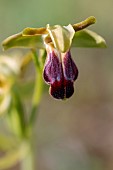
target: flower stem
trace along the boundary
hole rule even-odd
[[[34,89],[34,93],[32,101],[32,109],[30,119],[30,123],[29,121],[30,125],[34,123],[37,113],[37,109],[40,103],[41,98],[43,89],[42,73],[41,71],[40,71],[39,70],[36,76],[35,86]]]
[[[73,25],[73,27],[76,32],[81,30],[95,23],[96,22],[96,18],[92,16],[89,17],[85,20],[79,23]]]
[[[36,70],[36,77],[34,91],[32,101],[32,108],[30,117],[29,122],[30,128],[32,128],[34,122],[35,122],[37,114],[37,110],[40,103],[41,98],[43,90],[43,84],[42,73],[43,67],[42,69],[41,60],[40,62],[38,55],[37,57],[37,53],[35,49],[32,50],[33,54],[33,59],[35,64]]]
[[[34,157],[33,149],[31,148],[31,144],[30,147],[29,145],[30,149],[26,156],[24,158],[21,162],[21,170],[35,170],[35,165],[34,160],[35,162]]]

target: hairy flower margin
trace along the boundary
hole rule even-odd
[[[45,49],[47,53],[47,55],[43,71],[43,77],[46,83],[50,85],[50,93],[54,98],[59,99],[65,99],[71,97],[74,92],[74,81],[77,79],[78,75],[78,71],[77,67],[72,58],[70,50],[71,46],[88,47],[106,47],[106,45],[105,41],[102,37],[95,33],[91,31],[86,29],[82,30],[90,25],[95,23],[96,19],[92,16],[79,23],[73,25],[69,24],[68,26],[63,26],[57,25],[51,26],[48,24],[46,28],[26,28],[20,33],[12,36],[6,39],[3,43],[4,50],[5,49],[6,49],[14,47],[22,47],[34,49],[38,48],[41,49]],[[80,41],[85,39],[87,40],[85,41]]]

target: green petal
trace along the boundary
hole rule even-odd
[[[2,45],[3,45],[4,50],[6,50],[10,48],[14,48],[15,46],[15,48],[19,47],[23,48],[21,47],[26,48],[45,48],[43,41],[43,36],[41,35],[29,36],[25,36],[21,33],[23,32],[19,33],[9,37],[3,41]]]
[[[24,35],[32,36],[37,35],[41,35],[48,34],[48,30],[47,32],[46,28],[42,27],[43,28],[25,28],[22,33]]]
[[[72,25],[69,24],[68,26],[63,26],[65,27],[58,25],[50,27],[51,26],[47,25],[47,29],[49,33],[53,43],[56,49],[60,51],[61,52],[65,52],[70,48],[72,41],[72,40],[74,36],[75,32],[72,26]]]
[[[94,32],[90,30],[86,29],[79,31],[75,33],[75,35],[73,39],[72,46],[75,47],[95,47],[104,48],[106,47],[106,43],[105,41],[101,36]]]

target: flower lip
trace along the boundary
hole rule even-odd
[[[78,70],[73,60],[72,60],[70,51],[69,51],[65,53],[61,53],[52,47],[48,46],[50,47],[47,47],[47,56],[44,69],[43,76],[46,83],[50,85],[50,93],[54,98],[59,99],[63,99],[71,97],[74,92],[74,88],[73,84],[74,82],[77,78],[78,74]]]
[[[60,82],[56,81],[52,84],[51,85],[50,89],[50,93],[54,98],[59,99],[64,99],[69,98],[73,95],[74,91],[73,82],[64,80],[65,81],[58,81]]]

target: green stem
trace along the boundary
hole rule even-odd
[[[39,106],[42,95],[43,90],[43,86],[42,71],[43,69],[38,57],[37,58],[37,54],[35,50],[34,49],[32,50],[33,54],[33,59],[35,64],[36,70],[36,77],[34,91],[32,101],[32,108],[30,117],[29,122],[30,128],[32,128],[33,124],[34,123],[36,119],[38,106]]]
[[[34,89],[34,93],[32,101],[32,109],[30,119],[30,124],[31,126],[34,122],[36,118],[38,106],[39,106],[42,94],[43,88],[42,73],[39,69],[38,73],[36,73],[37,75],[36,76],[36,80]]]
[[[8,114],[6,116],[7,124],[8,122],[9,126],[14,134],[16,135],[16,137],[23,140],[26,136],[26,125],[25,112],[24,107],[19,94],[19,90],[15,85],[12,89],[12,103],[11,101],[10,106],[8,110]]]
[[[39,106],[43,90],[43,86],[42,71],[43,70],[42,65],[43,67],[42,62],[42,60],[40,60],[42,56],[37,56],[37,53],[35,49],[32,49],[33,56],[33,60],[35,64],[36,72],[36,76],[34,90],[32,100],[32,105],[31,112],[29,118],[27,130],[27,135],[28,139],[27,142],[29,142],[30,150],[28,154],[27,154],[25,159],[22,162],[21,166],[21,170],[33,170],[35,169],[34,164],[35,160],[34,159],[34,150],[32,146],[32,136],[33,126],[36,120],[37,114],[37,113]]]
[[[22,160],[21,165],[21,170],[35,170],[35,165],[34,160],[35,162],[34,158],[33,151],[31,147],[28,153],[24,159]]]

